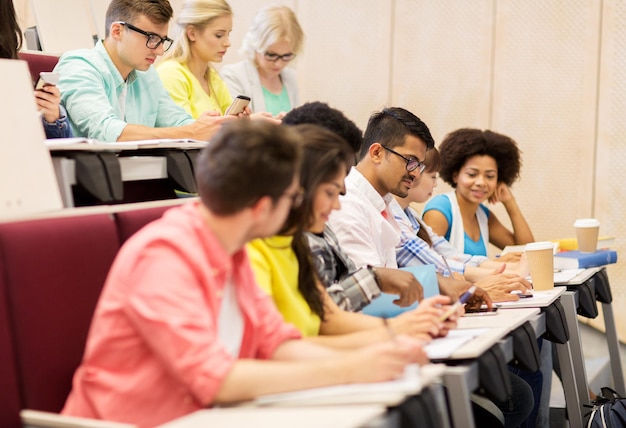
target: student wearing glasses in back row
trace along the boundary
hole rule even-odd
[[[174,103],[164,88],[158,75],[152,66],[158,57],[170,48],[173,42],[167,35],[168,23],[173,13],[168,0],[112,0],[106,12],[106,37],[92,49],[83,49],[64,53],[54,70],[60,74],[59,88],[62,94],[62,103],[67,110],[74,134],[107,142],[165,138],[189,138],[207,140],[218,131],[222,123],[235,117],[214,116],[209,112],[204,113],[195,120],[179,106]]]
[[[303,32],[293,11],[286,6],[270,6],[260,10],[255,17],[251,27],[245,36],[240,53],[246,57],[244,61],[223,67],[221,73],[233,96],[240,95],[246,95],[251,97],[251,107],[254,112],[269,112],[277,118],[281,119],[286,112],[299,105],[298,91],[295,72],[286,66],[301,52],[304,37]]]

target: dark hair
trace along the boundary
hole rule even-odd
[[[488,130],[465,128],[449,133],[444,139],[439,147],[441,159],[440,177],[453,187],[457,187],[453,179],[468,159],[474,156],[481,156],[486,155],[491,157],[496,161],[498,176],[498,181],[511,186],[519,177],[521,166],[521,153],[515,141],[510,137]]]
[[[257,202],[261,197],[270,196],[275,204],[291,184],[298,171],[300,159],[300,137],[298,133],[288,128],[260,121],[239,120],[222,125],[222,129],[212,138],[211,142],[201,153],[195,165],[197,187],[202,203],[217,215],[228,215],[236,213]]]
[[[1,25],[0,32],[0,58],[13,59],[18,59],[17,53],[21,48],[23,40],[23,36],[17,21],[16,14],[12,0],[2,0],[0,3],[0,21]]]
[[[105,27],[105,37],[108,37],[111,25],[114,21],[123,21],[131,23],[136,19],[138,15],[144,15],[152,22],[156,24],[163,24],[169,22],[173,15],[173,10],[168,0],[112,0],[106,12]]]
[[[359,159],[363,159],[367,154],[371,145],[377,142],[387,147],[392,148],[403,145],[407,135],[411,135],[423,141],[428,149],[434,148],[434,140],[426,124],[412,113],[405,109],[397,107],[390,107],[382,110],[371,115],[364,136],[364,140],[360,150]]]
[[[352,149],[355,154],[359,152],[363,139],[363,134],[361,129],[352,121],[345,116],[341,111],[331,107],[328,104],[317,101],[304,104],[292,110],[283,118],[282,123],[287,125],[310,124],[315,124],[334,132],[344,139]]]
[[[323,320],[325,313],[322,295],[322,291],[319,287],[319,277],[311,256],[307,238],[305,234],[313,220],[313,203],[315,194],[320,184],[328,182],[340,172],[347,173],[354,157],[352,150],[346,141],[335,133],[316,125],[304,124],[292,127],[302,138],[302,146],[303,150],[300,171],[300,184],[304,191],[304,198],[302,203],[299,207],[292,209],[280,233],[293,233],[294,237],[292,247],[297,258],[299,266],[298,288],[311,309],[315,313]]]

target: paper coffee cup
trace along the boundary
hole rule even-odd
[[[525,250],[533,286],[537,290],[546,290],[554,288],[554,246],[552,242],[534,242],[525,245]]]
[[[591,253],[596,251],[599,231],[600,222],[596,219],[579,219],[575,221],[574,226],[576,230],[576,234],[578,243],[578,248],[581,253]]]

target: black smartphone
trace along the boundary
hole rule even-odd
[[[243,112],[244,108],[250,104],[251,98],[247,96],[242,95],[238,95],[233,101],[226,111],[224,115],[237,115]]]
[[[498,311],[499,307],[494,307],[490,309],[489,309],[485,307],[481,307],[479,308],[467,308],[466,307],[464,316],[483,316],[496,315]]]

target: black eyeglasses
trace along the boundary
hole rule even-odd
[[[285,62],[288,62],[292,60],[297,56],[293,53],[289,53],[281,55],[278,54],[273,52],[266,51],[264,54],[264,58],[269,61],[272,62],[276,62],[279,60],[281,60]]]
[[[162,37],[155,33],[145,31],[131,24],[122,21],[115,22],[125,26],[129,29],[136,32],[141,34],[147,37],[146,46],[150,49],[154,49],[158,48],[162,43],[164,52],[168,51],[173,44],[173,40],[167,37]]]
[[[417,169],[420,174],[425,170],[426,164],[413,157],[409,158],[385,146],[381,146],[386,150],[400,157],[406,161],[406,169],[409,173]]]

